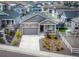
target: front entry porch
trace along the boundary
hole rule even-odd
[[[3,28],[7,26],[7,25],[14,24],[14,21],[12,20],[3,20],[1,21],[2,25]]]
[[[51,25],[47,24],[49,25],[40,25],[40,29],[39,32],[42,33],[51,32],[52,33],[56,33],[56,25]]]

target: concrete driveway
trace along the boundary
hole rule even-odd
[[[45,36],[41,35],[23,35],[21,40],[20,47],[21,48],[25,50],[27,50],[32,52],[36,51],[35,52],[40,50],[39,44],[39,40]]]

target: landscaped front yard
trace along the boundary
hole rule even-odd
[[[42,47],[49,51],[57,52],[60,51],[64,50],[63,44],[62,44],[61,40],[59,40],[55,34],[48,34],[50,35],[46,35],[45,38],[42,39]]]
[[[42,51],[51,52],[54,53],[52,52],[56,53],[68,55],[72,54],[70,52],[70,51],[64,43],[58,36],[58,34],[54,34],[53,33],[45,35],[45,37],[41,39],[40,40],[39,42],[40,46],[40,50]]]
[[[21,36],[21,32],[19,28],[18,28],[15,30],[11,30],[7,28],[5,28],[3,33],[0,33],[0,43],[3,44],[15,46],[19,46]]]
[[[22,35],[20,30],[18,28],[17,31],[16,31],[14,39],[11,41],[11,45],[15,46],[19,46],[20,40]]]

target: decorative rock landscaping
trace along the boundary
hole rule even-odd
[[[50,51],[57,52],[55,51],[60,51],[64,50],[62,42],[57,38],[55,34],[51,34],[44,37],[46,38],[43,38],[42,43],[43,48],[44,48]]]

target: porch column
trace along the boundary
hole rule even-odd
[[[11,20],[11,24],[13,24],[13,20]]]
[[[40,24],[38,24],[38,36],[40,33]]]
[[[5,24],[7,24],[7,20],[4,20]]]
[[[13,21],[13,24],[15,24],[15,21]]]
[[[1,24],[2,26],[1,18],[0,20],[0,30],[1,28]]]
[[[55,35],[56,33],[56,25],[54,25],[55,27],[54,26],[55,30]]]
[[[46,30],[46,26],[45,23],[43,28],[44,30],[44,34],[46,32],[45,28]]]

